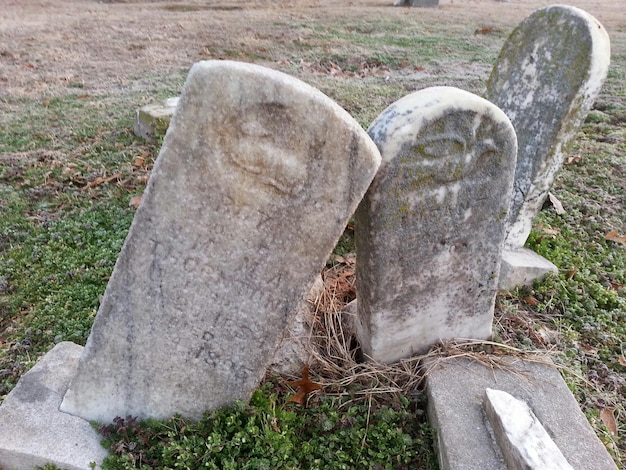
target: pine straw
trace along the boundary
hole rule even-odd
[[[357,344],[354,329],[354,314],[345,307],[356,297],[355,284],[355,259],[336,256],[334,266],[325,269],[322,275],[324,286],[317,298],[310,300],[312,307],[306,320],[312,331],[306,345],[310,359],[309,363],[313,380],[323,385],[325,394],[351,397],[350,402],[364,400],[371,404],[372,398],[395,401],[402,396],[408,397],[421,393],[424,378],[430,370],[442,362],[463,357],[478,361],[491,368],[510,368],[510,362],[503,360],[502,356],[517,356],[531,361],[546,362],[545,355],[537,355],[537,351],[524,351],[509,345],[490,341],[462,340],[451,341],[437,345],[426,354],[405,359],[393,364],[385,364],[363,356]],[[293,380],[293,376],[283,376],[281,381]]]

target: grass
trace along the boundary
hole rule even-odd
[[[20,376],[57,342],[69,340],[83,345],[134,212],[128,201],[141,192],[159,148],[132,136],[134,110],[148,101],[178,95],[184,74],[179,72],[165,77],[141,77],[143,90],[94,96],[79,88],[70,95],[0,101],[0,401],[15,385]],[[224,468],[422,468],[435,468],[432,432],[425,423],[420,371],[416,361],[403,362],[393,369],[358,362],[339,316],[340,305],[354,297],[352,231],[347,230],[336,251],[340,256],[325,270],[326,294],[317,307],[316,327],[319,331],[314,378],[324,384],[324,392],[310,396],[306,409],[287,402],[293,391],[282,377],[269,376],[250,404],[214,412],[197,424],[176,417],[164,422],[138,423],[127,417],[102,430],[114,454],[108,468],[196,467],[206,464]],[[585,122],[552,191],[565,205],[566,214],[558,215],[548,204],[539,216],[527,245],[559,266],[559,274],[528,288],[498,294],[495,331],[497,341],[523,351],[549,350],[593,426],[619,465],[626,467],[626,251],[623,244],[605,239],[611,229],[626,236],[626,130],[626,61],[623,44],[615,43],[611,71],[597,106],[601,113]],[[390,103],[413,90],[434,84],[448,84],[479,92],[506,34],[476,35],[464,25],[451,25],[444,35],[419,22],[400,21],[384,17],[355,19],[339,18],[278,25],[292,34],[270,50],[266,46],[277,38],[266,32],[238,49],[223,48],[225,56],[267,62],[318,87],[342,105],[365,127]],[[469,64],[479,64],[477,76],[464,73]]]

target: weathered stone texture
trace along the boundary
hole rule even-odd
[[[177,413],[197,419],[206,410],[248,398],[261,379],[294,309],[311,287],[379,166],[381,156],[368,136],[348,114],[325,95],[294,78],[263,67],[227,61],[208,61],[193,65],[149,183],[110,280],[77,372],[63,401],[62,410],[90,419],[110,422],[116,415],[163,418]]]
[[[178,96],[161,101],[162,103],[146,105],[137,110],[134,128],[134,134],[147,140],[152,140],[158,137],[163,137],[166,133],[171,119],[175,112],[179,100]]]
[[[381,151],[383,163],[355,216],[357,252],[357,332],[365,353],[380,361],[391,362],[416,353],[422,353],[439,340],[461,337],[487,339],[491,334],[491,325],[506,217],[511,193],[516,147],[515,133],[508,119],[496,106],[475,95],[452,87],[434,87],[408,95],[390,106],[371,125],[369,132]]]
[[[486,388],[495,388],[506,392],[527,403],[549,434],[570,465],[577,470],[618,470],[603,444],[593,430],[561,375],[548,358],[524,360],[518,356],[482,356],[480,361],[467,355],[467,357],[429,357],[425,364],[429,422],[437,432],[436,442],[441,470],[508,470],[500,452],[489,431],[482,403]]]
[[[16,386],[0,406],[0,467],[9,470],[29,470],[51,463],[68,470],[89,470],[91,461],[99,465],[109,453],[100,445],[101,435],[85,420],[59,411],[58,409],[72,376],[76,370],[83,347],[69,342],[63,342],[58,344],[43,357],[37,363],[30,371],[23,375]]]
[[[564,155],[598,94],[608,71],[610,59],[610,44],[608,35],[600,23],[589,14],[575,7],[558,5],[535,11],[514,30],[504,45],[487,85],[486,98],[502,109],[510,119],[517,133],[519,147],[512,204],[507,225],[506,246],[513,249],[522,247],[529,235],[533,221],[540,210],[558,171],[562,165]]]
[[[495,435],[495,439],[510,470],[573,470],[559,449],[528,405],[523,401],[517,399],[507,392],[487,388],[483,401],[486,413]]]
[[[431,8],[438,7],[439,3],[439,0],[394,0],[393,6],[400,6],[423,7],[429,7]]]

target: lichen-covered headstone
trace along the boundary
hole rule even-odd
[[[370,138],[348,114],[325,95],[294,78],[263,67],[227,61],[208,61],[193,65],[145,193],[115,267],[78,368],[60,409],[90,420],[110,421],[117,416],[164,418],[177,414],[199,419],[206,410],[248,398],[261,379],[294,309],[311,287],[379,166],[381,156]]]
[[[376,360],[391,362],[426,350],[440,340],[463,337],[485,339],[490,335],[506,215],[511,193],[516,150],[515,132],[507,117],[496,106],[473,94],[451,87],[432,87],[409,95],[391,105],[374,121],[368,132],[379,148],[383,159],[380,170],[357,211],[355,221],[357,252],[357,335],[365,353]]]
[[[486,98],[501,108],[510,119],[517,133],[519,147],[511,209],[507,224],[506,247],[514,250],[524,246],[532,227],[532,223],[542,206],[564,159],[564,155],[598,94],[608,71],[610,59],[610,44],[607,32],[595,18],[582,10],[571,6],[557,5],[535,11],[512,32],[502,49],[487,85]]]

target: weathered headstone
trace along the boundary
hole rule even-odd
[[[381,156],[370,138],[348,114],[325,95],[294,78],[263,67],[227,61],[207,61],[193,65],[145,193],[110,280],[76,374],[60,408],[89,420],[110,421],[116,416],[164,418],[177,413],[197,419],[207,410],[248,398],[261,379],[291,315],[319,273],[378,168]]]
[[[392,104],[374,121],[368,132],[379,147],[383,160],[379,171],[355,215],[357,255],[357,334],[365,353],[376,360],[389,362],[424,351],[440,340],[460,337],[485,339],[490,337],[505,220],[511,191],[516,148],[515,133],[508,119],[496,106],[473,94],[451,87],[432,87],[409,95]]]
[[[564,159],[564,155],[598,94],[608,71],[610,59],[610,44],[608,35],[600,23],[589,14],[575,7],[558,5],[535,11],[514,30],[503,47],[487,85],[486,98],[502,109],[510,119],[517,133],[519,147],[511,209],[507,222],[506,251],[520,250],[524,246],[532,227],[532,223],[542,206]],[[527,260],[518,269],[527,270]],[[514,272],[515,259],[511,268],[502,268]],[[503,277],[503,287],[510,287]]]
[[[430,8],[438,7],[439,3],[439,0],[394,0],[393,6],[400,6],[423,7],[432,7]]]

